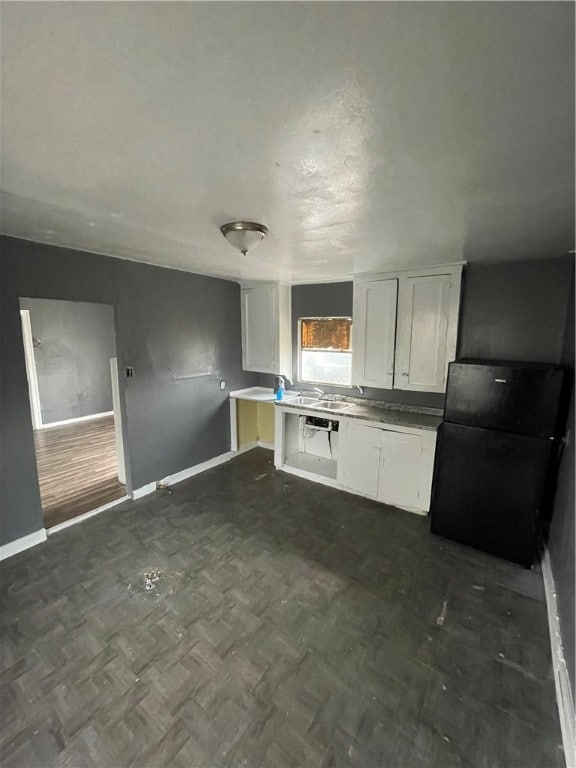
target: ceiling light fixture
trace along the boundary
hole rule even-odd
[[[224,224],[219,228],[231,246],[239,250],[242,254],[246,255],[248,251],[254,248],[258,245],[268,232],[268,228],[261,224],[253,222],[237,221]]]

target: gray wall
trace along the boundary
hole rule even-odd
[[[563,647],[572,686],[573,699],[576,700],[575,670],[575,598],[574,589],[576,576],[575,565],[575,518],[576,514],[575,499],[574,474],[576,458],[575,453],[574,371],[575,361],[574,283],[572,284],[571,299],[566,327],[562,357],[562,363],[571,370],[573,382],[566,440],[559,470],[553,517],[551,523],[548,544],[556,588]]]
[[[458,347],[458,356],[548,362],[559,362],[561,358],[572,266],[572,261],[568,256],[552,259],[502,263],[469,264],[464,270]],[[352,316],[352,282],[293,286],[292,291],[293,348],[294,371],[297,371],[297,321],[300,316]],[[363,397],[414,405],[443,407],[445,395],[441,394],[365,388]],[[361,397],[357,390],[324,387],[327,391]],[[259,384],[272,386],[273,376],[259,375]],[[296,381],[293,388],[299,388]],[[303,385],[306,390],[311,385]]]
[[[113,309],[111,305],[43,299],[21,299],[20,308],[29,310],[33,337],[41,343],[34,350],[43,424],[107,412],[113,410],[110,364],[110,358],[115,357],[115,338]]]
[[[122,380],[123,417],[127,451],[129,487],[136,488],[230,450],[228,390],[256,384],[255,376],[241,371],[240,287],[235,283],[2,236],[0,267],[0,429],[2,436],[0,448],[0,543],[6,543],[41,528],[42,522],[19,311],[19,297],[45,298],[110,304],[114,306],[117,354],[121,371],[126,364],[134,367],[134,378]],[[227,381],[227,391],[219,391],[219,379]]]
[[[565,323],[570,291],[572,260],[569,256],[554,259],[536,260],[498,264],[473,264],[466,267],[462,302],[458,356],[492,359],[506,359],[557,363],[561,359]]]

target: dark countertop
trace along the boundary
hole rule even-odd
[[[341,411],[334,411],[317,406],[313,407],[295,404],[288,399],[273,403],[277,406],[289,409],[303,410],[324,415],[330,414],[332,419],[349,418],[359,419],[397,426],[409,427],[436,431],[442,420],[442,411],[439,409],[402,405],[369,400],[362,400],[358,398],[347,398],[342,402],[353,403],[351,407]]]

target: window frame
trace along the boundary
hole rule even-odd
[[[298,383],[307,384],[314,386],[320,386],[320,385],[342,389],[353,389],[352,376],[353,333],[353,317],[348,315],[313,316],[307,315],[298,317],[297,322],[297,379]],[[350,320],[350,350],[345,350],[327,349],[307,350],[321,352],[345,354],[349,354],[351,362],[351,384],[340,384],[332,382],[310,381],[302,378],[302,320]]]

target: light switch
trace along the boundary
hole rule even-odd
[[[225,390],[226,386],[226,382],[225,380],[221,380],[220,383],[220,390]]]

